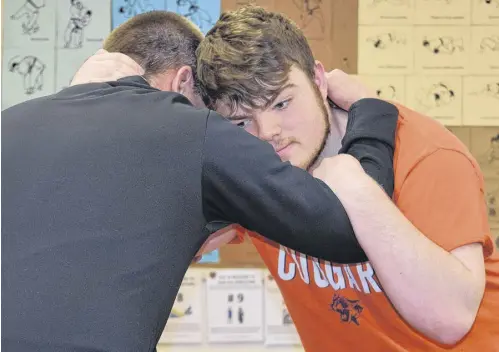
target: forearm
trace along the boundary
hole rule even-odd
[[[369,180],[362,189],[339,189],[335,190],[346,209],[359,242],[366,253],[386,294],[396,309],[408,323],[425,335],[442,343],[452,344],[464,336],[472,324],[483,292],[472,273],[453,255],[435,244],[422,234],[404,217],[390,200]]]
[[[348,217],[338,198],[325,183],[313,177],[306,171],[282,162],[269,144],[262,141],[213,114],[209,117],[205,145],[203,175],[203,204],[204,214],[207,221],[220,220],[239,224],[246,228],[285,246],[308,255],[335,262],[344,263],[361,262],[367,259],[356,239]]]
[[[358,101],[352,106],[349,112],[346,133],[342,141],[342,147],[339,151],[339,154],[345,153],[350,155],[357,159],[360,163],[367,175],[374,179],[384,190],[391,197],[393,193],[394,185],[393,159],[395,144],[395,133],[397,125],[398,115],[398,109],[393,105],[378,99],[367,98]]]

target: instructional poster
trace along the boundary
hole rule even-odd
[[[414,0],[359,0],[358,4],[359,8],[359,25],[410,25],[413,21],[413,12]]]
[[[470,126],[499,126],[499,76],[470,76],[463,79],[463,124]]]
[[[209,272],[207,279],[208,342],[213,343],[256,342],[263,341],[263,282],[262,271],[257,269],[222,269]]]
[[[367,74],[398,75],[411,74],[413,71],[414,60],[413,59],[413,32],[412,27],[407,27],[401,26],[397,27],[373,26],[359,26],[358,33],[358,73],[361,75]]]
[[[495,128],[476,127],[471,129],[471,152],[479,164],[484,177],[487,180],[493,180],[497,182],[499,179],[499,127]],[[499,186],[499,182],[495,184]]]
[[[419,26],[415,28],[414,36],[415,40],[414,48],[415,66],[415,73],[424,74],[433,74],[442,75],[446,74],[453,75],[458,75],[467,73],[469,69],[470,33],[469,27],[451,26]]]
[[[204,278],[203,274],[203,270],[191,268],[187,271],[177,295],[175,302],[170,314],[168,322],[158,343],[181,344],[201,343],[203,336],[203,282]]]
[[[168,0],[165,8],[169,11],[175,12],[185,17],[191,21],[205,34],[212,28],[220,16],[221,10],[221,0]]]
[[[2,16],[3,33],[2,68],[2,86],[10,89],[2,89],[2,108],[4,109],[22,102],[54,93],[56,26],[56,10],[57,0],[7,0],[3,3]]]
[[[471,0],[415,0],[415,24],[428,25],[469,25],[470,21],[470,16]]]
[[[405,89],[406,91],[405,82],[405,76],[392,76],[370,75],[363,75],[361,76],[355,76],[359,81],[366,85],[374,91],[379,99],[396,102],[403,104],[405,104]]]
[[[300,345],[300,339],[298,335],[294,324],[277,285],[270,272],[266,271],[264,275],[265,279],[265,333],[265,344],[269,346],[278,345]]]
[[[41,44],[46,44],[49,48],[53,48],[55,44],[56,32],[56,8],[57,0],[6,0],[2,2],[3,6],[2,13],[3,17],[2,22],[4,35],[2,45],[4,48],[19,47],[24,47],[28,46],[32,43]]]
[[[456,76],[408,76],[406,82],[406,99],[408,107],[432,117],[445,125],[454,126],[458,126],[462,124],[462,77]]]
[[[472,0],[472,7],[471,11],[472,15],[472,24],[475,25],[499,25],[499,0]]]
[[[48,48],[43,44],[32,44],[28,46],[16,48],[3,48],[2,86],[9,89],[2,89],[2,109],[5,109],[16,104],[32,99],[48,95],[54,93],[54,70],[55,52],[53,48]]]
[[[499,26],[473,26],[471,29],[471,50],[470,54],[472,63],[471,70],[472,74],[482,74],[486,75],[495,74],[499,74]]]
[[[63,0],[58,0],[58,28],[56,62],[56,92],[68,86],[77,70],[82,65],[84,61],[102,47],[104,41],[110,32],[111,22],[110,6],[109,1],[95,0],[75,0],[71,1]]]

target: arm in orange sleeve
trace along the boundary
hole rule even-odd
[[[406,217],[428,238],[449,252],[462,246],[474,243],[482,243],[485,256],[489,256],[493,249],[487,217],[487,212],[484,194],[484,183],[479,168],[466,156],[457,151],[447,150],[438,150],[421,161],[416,165],[403,184],[398,199],[397,206]]]
[[[488,245],[488,234],[481,176],[469,159],[461,153],[449,150],[438,150],[421,161],[414,168],[405,181],[398,196],[399,210],[374,182],[358,171],[354,173],[349,171],[335,179],[335,191],[347,211],[359,242],[365,251],[387,296],[395,308],[408,324],[429,338],[443,344],[453,345],[466,335],[473,323],[484,292],[485,278],[483,244]]]

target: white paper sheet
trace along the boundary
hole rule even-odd
[[[203,323],[204,319],[203,300],[204,296],[203,283],[204,277],[202,269],[196,269],[190,268],[186,274],[181,285],[167,324],[161,337],[159,343],[178,344],[194,344],[201,343],[203,339]]]
[[[53,49],[44,44],[35,45],[33,44],[28,47],[20,48],[4,49],[3,53],[2,74],[2,110],[11,106],[31,99],[40,97],[54,93],[54,66],[55,58]]]
[[[263,341],[263,311],[262,307],[263,299],[263,284],[262,271],[255,269],[221,269],[210,272],[207,277],[208,341],[212,343],[257,342]]]
[[[265,309],[265,344],[269,346],[280,345],[300,345],[300,340],[293,322],[277,285],[271,274],[267,271],[265,274],[264,287],[265,285],[265,301],[264,305]]]

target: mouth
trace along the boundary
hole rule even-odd
[[[283,156],[287,155],[288,152],[292,144],[293,143],[290,143],[286,145],[277,149],[276,148],[276,153],[282,158]]]

